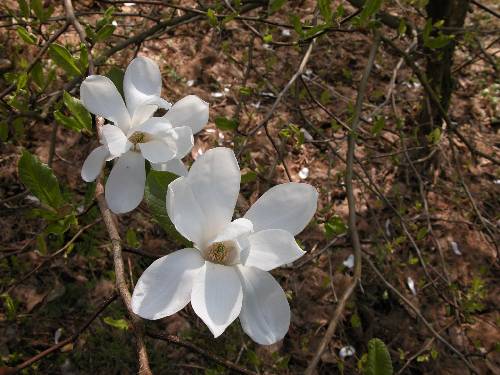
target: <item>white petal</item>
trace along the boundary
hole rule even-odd
[[[92,151],[87,157],[82,167],[81,175],[84,181],[89,182],[94,181],[100,173],[105,161],[109,154],[108,150],[106,146],[99,146]]]
[[[147,99],[139,104],[135,109],[132,115],[132,122],[133,126],[139,125],[148,120],[154,113],[158,108],[162,108],[167,110],[171,108],[171,104],[158,96],[152,96]]]
[[[85,79],[80,88],[80,96],[83,104],[87,110],[96,115],[101,116],[114,123],[122,129],[126,131],[130,125],[130,117],[122,98],[112,81],[107,77],[96,75],[92,75]]]
[[[270,229],[251,234],[248,238],[249,244],[249,248],[244,250],[241,256],[242,264],[246,266],[253,266],[265,271],[269,271],[284,264],[290,263],[301,257],[305,253],[297,244],[293,236],[287,231],[279,229]]]
[[[168,172],[173,173],[179,176],[187,176],[188,172],[187,168],[186,167],[180,159],[174,158],[165,163],[153,163],[152,166],[153,169],[159,171],[164,171]]]
[[[167,208],[169,216],[179,233],[202,247],[212,238],[220,232],[231,220],[239,191],[240,179],[240,171],[233,151],[227,148],[214,148],[201,155],[193,164],[187,176],[179,178],[170,184],[167,193]]]
[[[145,132],[154,135],[167,132],[172,129],[172,125],[165,119],[161,117],[152,117],[146,121],[134,128],[129,131],[129,136],[134,132]]]
[[[286,334],[289,328],[290,320],[290,308],[285,293],[281,287],[269,273],[253,267],[238,266],[238,269],[243,289],[243,302],[241,312],[239,317],[243,330],[257,343],[263,345],[270,345],[282,339]]]
[[[111,210],[116,213],[123,213],[128,212],[136,208],[140,203],[143,197],[146,177],[145,168],[145,162],[143,157],[137,152],[129,151],[121,156],[114,165],[107,180],[105,188],[105,197],[108,205]]]
[[[220,336],[224,331],[238,316],[241,310],[243,293],[240,278],[235,267],[227,266],[206,262],[204,267],[197,273],[193,287],[191,297],[191,303],[194,311],[205,323],[215,337]]]
[[[142,56],[134,59],[128,66],[125,73],[123,86],[125,98],[131,118],[138,107],[152,96],[160,96],[162,83],[161,78],[161,74],[157,64],[152,60]]]
[[[175,143],[176,155],[174,156],[178,159],[180,159],[187,155],[191,150],[194,144],[194,139],[191,127],[177,127],[168,132],[167,137],[171,143]]]
[[[160,319],[173,314],[185,307],[190,301],[192,288],[195,277],[205,262],[198,250],[190,248],[186,248],[172,253],[156,260],[146,269],[137,282],[132,297],[132,311],[143,318],[153,320]]]
[[[162,118],[151,118],[142,125],[137,128],[137,131],[143,131],[148,133],[154,135],[154,139],[163,141],[165,143],[173,150],[177,159],[183,158],[192,148],[194,144],[194,140],[191,128],[187,127],[182,127],[172,128],[169,122]]]
[[[174,157],[176,151],[170,147],[167,143],[160,140],[153,140],[148,142],[139,144],[139,147],[144,158],[153,163],[157,163],[166,162]]]
[[[295,235],[301,232],[313,217],[317,207],[317,201],[318,195],[317,191],[313,186],[303,183],[286,183],[275,186],[262,195],[252,206],[245,215],[244,217],[252,221],[256,232],[261,230],[270,229],[283,229]]]
[[[170,121],[175,127],[184,126],[189,126],[192,130],[193,134],[195,134],[201,130],[207,124],[209,116],[209,104],[198,97],[194,95],[188,95],[174,104],[164,117]]]
[[[229,240],[234,240],[241,236],[248,235],[253,231],[253,227],[252,222],[244,218],[240,218],[235,220],[230,223],[224,228],[222,230],[211,242],[221,242]]]
[[[118,126],[112,125],[103,125],[101,132],[105,142],[110,154],[116,157],[126,152],[130,149],[131,145],[127,138],[123,132]]]

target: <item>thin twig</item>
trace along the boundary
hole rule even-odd
[[[477,7],[498,18],[500,18],[500,14],[494,10],[482,4],[475,0],[470,0],[471,3],[477,6]]]
[[[340,299],[332,317],[326,332],[320,343],[312,360],[307,367],[305,374],[309,375],[313,374],[320,359],[327,346],[334,334],[338,323],[346,306],[348,301],[355,290],[361,277],[361,246],[356,221],[356,202],[353,189],[353,178],[354,154],[356,143],[356,131],[358,127],[369,76],[374,63],[376,54],[380,43],[380,34],[377,32],[370,50],[369,58],[360,83],[351,127],[352,131],[348,135],[348,145],[346,167],[345,182],[347,195],[349,216],[349,228],[351,243],[354,250],[354,255],[355,259],[353,280]]]

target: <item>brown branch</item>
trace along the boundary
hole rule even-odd
[[[13,368],[3,367],[5,368],[0,368],[0,374],[7,375],[15,374],[28,367],[50,354],[60,349],[69,344],[74,343],[78,340],[79,337],[91,324],[117,297],[117,294],[114,292],[110,297],[103,302],[103,303],[89,319],[70,337],[60,342],[41,352],[36,355]]]
[[[471,3],[477,6],[477,7],[498,18],[500,18],[500,14],[494,10],[482,4],[475,0],[470,0]]]
[[[320,343],[312,360],[307,367],[305,374],[309,375],[313,374],[320,359],[327,346],[334,334],[343,312],[351,296],[354,292],[361,277],[361,246],[356,221],[356,202],[353,189],[353,178],[354,154],[356,143],[356,133],[359,123],[368,81],[371,70],[373,66],[380,42],[380,37],[377,31],[370,52],[369,57],[360,83],[351,127],[352,131],[348,135],[348,144],[345,181],[347,195],[348,205],[349,227],[351,243],[354,250],[354,255],[355,259],[353,280],[340,299],[323,338]]]
[[[177,336],[153,332],[148,330],[146,334],[150,337],[161,340],[166,341],[173,344],[184,347],[190,350],[199,354],[208,359],[216,362],[231,370],[235,371],[242,374],[251,375],[256,375],[256,373],[240,366],[232,362],[210,352],[197,346],[190,342],[183,340]]]

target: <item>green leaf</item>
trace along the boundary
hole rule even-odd
[[[271,14],[274,13],[283,7],[283,6],[286,2],[286,0],[271,0],[269,3],[269,11]]]
[[[145,200],[153,216],[159,224],[165,231],[169,235],[177,242],[180,244],[187,245],[188,241],[178,233],[168,216],[166,209],[166,194],[169,183],[179,177],[173,173],[151,170],[148,174],[146,181],[145,195]]]
[[[131,228],[128,228],[126,234],[126,239],[127,245],[133,247],[133,248],[137,248],[140,246],[140,242],[138,241],[136,231]]]
[[[43,203],[55,209],[60,208],[63,203],[63,199],[58,181],[50,168],[45,164],[41,163],[38,158],[24,149],[18,165],[18,171],[21,182]]]
[[[393,370],[391,358],[386,346],[383,341],[377,338],[369,340],[368,347],[368,355],[366,364],[363,372],[367,375],[393,375]]]
[[[73,76],[78,76],[82,73],[79,68],[76,61],[65,47],[61,45],[55,43],[50,45],[49,52],[50,56],[55,63],[65,71],[68,75]]]
[[[217,127],[221,130],[232,131],[237,129],[238,125],[238,121],[235,119],[227,119],[229,118],[219,116],[215,119],[215,123]]]
[[[20,73],[17,79],[16,86],[17,92],[25,87],[26,87],[28,79],[28,74],[25,72],[21,73]]]
[[[246,173],[241,175],[241,184],[244,184],[252,182],[256,180],[257,179],[257,175],[254,171],[250,171]]]
[[[124,71],[123,70],[116,67],[112,67],[108,73],[106,75],[114,84],[117,89],[121,95],[123,97],[124,97],[123,86],[124,75]]]
[[[74,117],[80,126],[80,130],[85,129],[91,132],[92,130],[92,119],[90,114],[87,110],[83,105],[80,100],[76,98],[71,96],[70,94],[65,91],[63,95],[63,100],[65,105]]]
[[[84,43],[80,43],[80,48],[81,46],[80,53],[80,57],[78,61],[78,64],[81,72],[85,72],[87,69],[89,62],[89,56],[87,48],[85,44]]]
[[[40,0],[31,0],[30,3],[33,11],[40,22],[44,22],[45,20],[45,13],[43,7],[42,1]]]
[[[113,33],[116,27],[114,25],[110,24],[106,24],[98,30],[95,37],[95,41],[97,42],[101,42],[105,40],[110,37]]]
[[[38,61],[33,67],[30,74],[34,82],[40,89],[41,90],[43,90],[45,83],[44,74],[42,65],[40,61]]]
[[[26,18],[29,17],[30,13],[30,11],[29,4],[25,1],[27,0],[18,0],[19,7],[20,11],[22,17]]]
[[[57,123],[69,129],[77,132],[81,132],[82,128],[80,123],[74,118],[73,117],[65,116],[61,111],[57,110],[55,111],[54,112],[54,117]]]
[[[215,11],[212,9],[208,9],[207,14],[209,24],[213,27],[217,27],[218,26],[218,22]]]
[[[454,39],[454,35],[447,35],[440,32],[436,37],[431,36],[433,28],[432,20],[428,19],[425,25],[422,33],[424,44],[424,46],[430,49],[439,49],[445,47],[450,41]],[[439,27],[439,21],[434,26]]]
[[[16,30],[17,33],[21,38],[25,42],[32,45],[36,44],[37,39],[36,38],[35,36],[23,27],[22,26],[18,26]]]
[[[298,35],[302,37],[304,33],[302,23],[299,16],[294,14],[291,14],[289,17],[290,21],[293,26],[295,31]]]
[[[267,34],[263,36],[263,39],[264,43],[268,43],[272,42],[273,38],[272,34]]]
[[[52,14],[54,9],[54,6],[52,5],[47,8],[44,8],[41,0],[31,0],[30,4],[33,11],[40,22],[43,23],[47,21]]]
[[[328,238],[332,238],[336,236],[341,235],[347,232],[347,227],[342,219],[337,215],[335,215],[329,219],[324,225],[325,231],[325,236]]]
[[[407,26],[405,20],[402,18],[400,21],[398,28],[398,35],[402,36],[402,35],[406,34],[407,28]]]
[[[363,27],[367,25],[369,20],[377,13],[381,6],[383,2],[383,0],[367,0],[364,5],[359,17],[360,17],[360,23]]]
[[[3,305],[6,312],[7,320],[11,320],[15,319],[16,315],[16,305],[14,301],[10,296],[9,294],[5,293],[1,295],[0,296],[3,300]]]
[[[114,318],[108,316],[103,318],[104,323],[105,323],[115,328],[126,331],[127,329],[128,331],[129,327],[128,322],[124,319],[112,319]]]
[[[379,116],[381,117],[376,117],[371,131],[373,135],[378,136],[381,132],[385,126],[385,120],[384,116]]]
[[[317,2],[320,13],[325,21],[326,23],[330,24],[332,21],[333,14],[330,5],[331,1],[329,0],[318,0]]]

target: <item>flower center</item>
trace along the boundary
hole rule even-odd
[[[205,259],[211,262],[226,265],[230,264],[234,260],[236,251],[236,244],[232,241],[224,241],[222,242],[214,242],[207,248],[205,252]]]
[[[145,143],[147,137],[146,133],[142,132],[135,132],[127,139],[135,146],[139,143]]]

